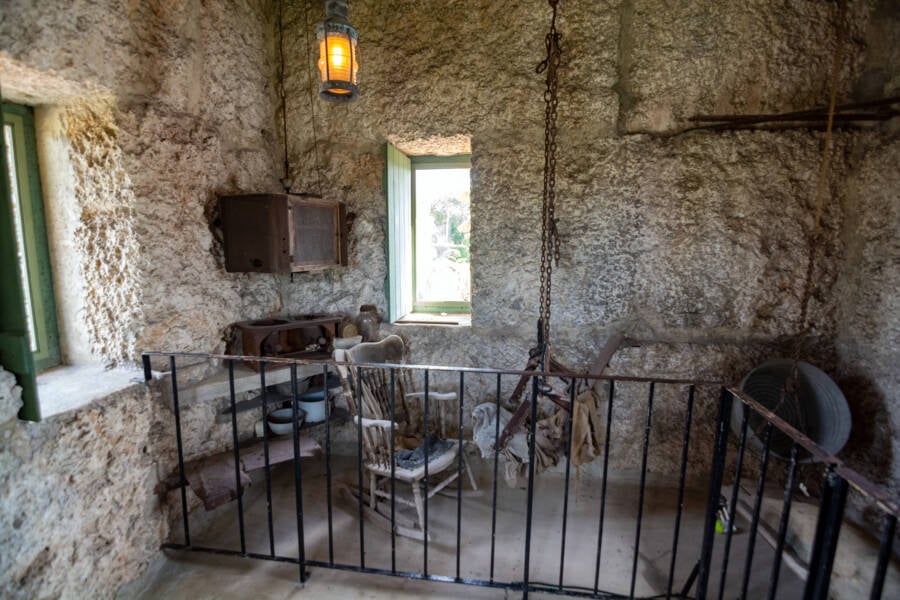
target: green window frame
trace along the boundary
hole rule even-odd
[[[60,347],[38,163],[33,112],[31,107],[2,103],[3,125],[2,135],[3,163],[3,224],[0,228],[0,262],[3,268],[2,285],[4,292],[0,298],[0,308],[7,317],[0,321],[0,334],[3,338],[0,361],[16,374],[22,387],[25,404],[19,417],[35,420],[39,419],[35,385],[31,383],[37,373],[60,364]]]
[[[471,168],[471,155],[437,156],[407,156],[393,145],[387,144],[384,184],[387,201],[388,225],[386,238],[388,263],[386,286],[389,320],[394,323],[412,312],[434,314],[463,314],[471,312],[471,303],[458,301],[430,302],[415,302],[416,295],[415,206],[415,171],[426,169],[459,168]]]

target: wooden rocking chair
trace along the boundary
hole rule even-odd
[[[394,438],[397,448],[391,445],[391,369],[363,368],[360,373],[353,366],[337,365],[347,388],[345,396],[354,423],[362,423],[362,461],[369,480],[367,511],[379,525],[390,527],[390,508],[391,486],[392,462],[395,481],[395,503],[415,508],[416,520],[412,521],[395,513],[395,530],[397,534],[421,540],[425,539],[423,482],[425,478],[425,463],[410,468],[397,464],[396,450],[418,445],[426,434],[431,434],[429,446],[427,498],[431,498],[459,479],[458,458],[462,449],[457,439],[447,439],[445,418],[446,406],[456,407],[457,393],[429,391],[429,424],[426,433],[423,421],[423,406],[424,392],[414,392],[409,369],[394,369]],[[403,364],[406,352],[403,340],[396,334],[377,342],[359,344],[348,350],[335,350],[334,357],[338,362]],[[464,452],[463,463],[471,488],[477,491],[477,485]],[[400,493],[400,483],[410,485],[412,498]],[[435,431],[430,419],[437,414],[439,438],[434,440]],[[436,453],[433,448],[437,442],[445,446],[452,442],[442,453]],[[361,497],[366,500],[363,490],[357,490]]]

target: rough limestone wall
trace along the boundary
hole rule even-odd
[[[21,395],[23,390],[17,383],[15,375],[0,366],[0,422],[6,423],[15,418],[22,405]]]
[[[822,136],[803,131],[783,132],[699,133],[673,137],[615,134],[621,117],[639,113],[636,97],[670,102],[681,124],[691,109],[735,111],[749,107],[717,101],[713,106],[654,91],[651,85],[664,83],[705,99],[711,82],[693,84],[696,71],[712,61],[721,69],[746,70],[725,60],[738,45],[767,49],[751,56],[761,69],[776,70],[786,56],[800,55],[774,77],[769,96],[782,89],[783,106],[808,105],[821,98],[822,82],[810,76],[793,78],[793,69],[828,68],[831,55],[827,41],[800,49],[775,44],[784,30],[829,29],[833,15],[828,6],[811,3],[802,11],[766,5],[747,7],[717,2],[712,18],[696,6],[675,20],[675,32],[657,3],[601,3],[565,6],[560,19],[566,53],[560,113],[559,221],[564,240],[562,260],[555,279],[560,351],[581,358],[603,340],[588,340],[613,324],[635,325],[646,338],[767,340],[796,331],[806,241]],[[297,310],[354,309],[359,302],[374,302],[384,308],[384,202],[381,187],[383,143],[470,134],[473,160],[473,329],[465,333],[483,344],[492,332],[513,330],[526,345],[533,336],[536,308],[537,258],[542,152],[542,83],[532,70],[542,53],[547,14],[532,8],[458,2],[436,7],[424,2],[405,2],[391,8],[404,19],[386,19],[380,4],[355,2],[351,19],[363,33],[364,94],[352,105],[315,104],[324,190],[347,201],[354,214],[350,269],[285,284],[286,303]],[[293,65],[289,70],[289,135],[298,189],[316,189],[310,115],[303,93],[308,85],[302,30],[302,4],[288,14]],[[724,40],[695,44],[688,35],[717,21],[745,23]],[[673,73],[664,64],[688,53],[702,56],[701,66]],[[836,245],[841,213],[829,204],[825,218],[829,245]],[[814,318],[829,333],[827,293],[813,300]],[[619,98],[625,76],[648,87],[642,94]],[[826,262],[817,277],[830,285],[835,267]],[[420,330],[439,339],[457,334],[428,328]],[[446,362],[466,354],[442,347]],[[851,52],[846,70],[850,79],[858,52]],[[658,58],[647,51],[664,38]],[[653,129],[657,134],[672,129],[669,121]],[[838,158],[834,178],[839,179],[843,165]],[[490,27],[502,16],[508,27]]]
[[[130,180],[123,163],[123,153],[118,143],[119,132],[113,113],[113,108],[108,102],[96,101],[91,103],[83,102],[72,106],[65,113],[66,136],[70,144],[70,159],[77,183],[74,200],[81,209],[74,235],[75,248],[81,257],[81,269],[85,284],[84,317],[92,343],[92,352],[109,360],[126,360],[138,353],[135,343],[135,328],[141,317],[141,303],[142,289],[140,275],[141,259],[140,246],[134,228],[134,195]]]
[[[856,141],[853,173],[842,185],[842,201],[848,221],[845,231],[846,247],[838,288],[841,299],[837,345],[841,361],[838,381],[851,403],[855,431],[847,450],[852,463],[875,481],[890,482],[895,493],[900,489],[900,375],[897,371],[900,360],[900,257],[900,141],[894,132],[880,137],[860,136]]]
[[[876,481],[888,484],[895,495],[900,488],[900,378],[895,370],[900,361],[900,259],[900,145],[900,124],[895,119],[879,128],[859,133],[848,147],[850,175],[836,190],[846,218],[842,238],[844,248],[836,291],[838,298],[837,329],[838,381],[851,406],[854,428],[846,452],[851,463]],[[900,5],[889,0],[877,1],[866,31],[868,46],[862,66],[863,70],[855,86],[855,96],[862,98],[894,97],[900,94]]]
[[[561,79],[557,217],[563,240],[561,263],[554,271],[553,340],[557,355],[572,368],[587,368],[612,330],[623,329],[643,347],[622,349],[612,363],[612,372],[734,381],[767,357],[791,354],[790,336],[797,333],[823,135],[806,130],[677,134],[694,114],[785,111],[825,104],[835,46],[836,5],[825,3],[627,1],[562,3],[559,23],[565,55]],[[472,143],[472,328],[387,327],[410,337],[415,362],[521,368],[533,341],[538,306],[540,189],[543,154],[543,82],[533,68],[543,57],[549,11],[544,4],[404,1],[389,4],[359,0],[351,6],[350,19],[360,32],[362,96],[350,105],[308,104],[309,73],[314,67],[303,44],[318,15],[313,2],[288,7],[289,140],[297,190],[318,190],[314,150],[318,150],[323,192],[346,202],[352,216],[350,268],[282,283],[287,312],[338,310],[354,313],[360,303],[374,303],[384,310],[386,208],[382,187],[384,144],[389,139],[402,149],[416,147],[423,140],[468,135]],[[823,219],[824,234],[815,271],[805,358],[833,372],[837,361],[833,344],[838,303],[834,288],[845,240],[840,234],[846,214],[838,201],[828,198]],[[851,5],[840,71],[840,98],[849,100],[864,68],[867,29],[876,1]],[[620,424],[622,465],[637,464],[644,398],[636,393],[623,403]],[[675,414],[660,416],[651,457],[653,469],[669,469],[681,443],[670,427]],[[848,175],[847,134],[836,134],[829,192]],[[467,404],[492,398],[493,383],[473,376]],[[702,397],[697,413],[710,419],[716,397]],[[313,117],[319,146],[313,146]]]
[[[174,445],[162,443],[161,428],[172,419],[150,395],[147,388],[140,384],[84,408],[34,423],[11,419],[0,426],[0,542],[5,550],[0,557],[0,594],[5,598],[112,598],[118,586],[140,575],[155,557],[168,531],[166,512],[153,492],[160,471],[171,462]]]
[[[619,40],[620,56],[618,89],[624,110],[620,114],[620,125],[628,132],[653,132],[679,130],[690,116],[700,114],[743,114],[788,112],[825,104],[831,85],[830,75],[837,42],[835,23],[837,12],[835,3],[808,1],[779,3],[768,0],[729,2],[624,0],[621,4],[623,27]],[[845,99],[859,76],[863,35],[875,2],[848,2],[839,89],[840,97]]]
[[[225,326],[253,312],[268,313],[280,310],[277,279],[270,275],[229,275],[222,269],[221,244],[213,234],[218,194],[279,190],[277,167],[279,160],[275,136],[271,5],[262,1],[135,3],[106,2],[83,3],[14,1],[6,3],[0,26],[0,64],[5,98],[30,104],[63,104],[76,181],[73,202],[79,205],[81,215],[76,244],[86,285],[85,315],[94,357],[111,361],[135,360],[141,351],[151,349],[223,351]]]
[[[10,0],[0,12],[0,72],[5,100],[28,104],[61,106],[59,130],[65,132],[74,184],[71,196],[57,199],[78,209],[74,249],[85,285],[84,317],[94,358],[112,362],[131,361],[147,349],[223,351],[226,326],[254,312],[276,312],[281,308],[277,278],[269,275],[228,275],[223,270],[220,243],[213,234],[218,193],[279,190],[275,138],[271,4],[262,0],[150,2],[40,2]],[[172,413],[144,388],[137,387],[35,425],[12,421],[0,431],[0,529],[5,553],[0,562],[1,597],[111,597],[119,586],[141,574],[168,533],[169,507],[152,492],[158,480],[170,474],[174,464]],[[209,431],[211,415],[200,411],[186,416],[185,426],[191,431]],[[209,450],[210,440],[224,443],[223,435],[189,440],[188,453]]]
[[[180,349],[207,352],[225,350],[223,334],[227,325],[257,312],[267,314],[281,310],[275,275],[229,274],[224,272],[220,241],[214,237],[212,224],[217,214],[217,196],[226,193],[281,190],[277,180],[280,152],[275,143],[272,25],[268,1],[215,3],[181,2],[163,9],[141,2],[134,20],[144,24],[148,54],[143,58],[142,71],[151,73],[152,103],[132,104],[122,116],[125,149],[135,185],[137,218],[136,225],[142,244],[145,271],[144,322],[138,345],[143,349]]]

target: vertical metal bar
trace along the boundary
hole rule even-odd
[[[892,546],[896,531],[896,517],[892,514],[887,514],[881,542],[870,596],[870,600],[879,600],[882,596],[887,567],[892,555]]]
[[[792,501],[796,472],[798,453],[798,447],[796,443],[793,443],[791,449],[787,480],[785,486],[783,505],[777,537],[769,591],[768,600],[775,600],[779,577],[782,558],[786,537]]]
[[[725,529],[725,543],[723,555],[718,599],[723,600],[726,583],[726,578],[729,565],[730,552],[734,528],[733,524],[736,517],[736,507],[740,491],[740,485],[742,474],[742,469],[746,446],[746,439],[748,428],[749,407],[740,404],[743,414],[739,438],[737,459],[731,497],[729,503],[729,522],[721,524]]]
[[[641,532],[647,467],[649,442],[652,418],[655,383],[651,382],[649,386],[648,403],[647,415],[643,439],[642,462],[639,489],[639,499],[633,559],[630,589],[630,597],[634,598]]]
[[[234,365],[233,360],[227,360],[232,432],[233,454],[235,477],[235,488],[237,492],[237,505],[241,555],[246,554],[246,543],[243,504],[243,487],[241,481],[241,476],[239,442],[237,427],[235,387],[234,382]]]
[[[683,586],[679,597],[684,598],[689,598],[689,592],[695,581],[698,575],[700,567],[700,561],[698,560],[694,565],[690,573]]]
[[[458,409],[458,445],[457,468],[457,520],[456,543],[456,579],[460,579],[461,565],[461,509],[461,496],[463,477],[462,471],[463,461],[463,413],[464,391],[464,372],[460,371],[459,376]]]
[[[601,492],[601,498],[598,533],[594,583],[594,587],[593,591],[595,595],[598,593],[603,531],[604,526],[608,468],[609,462],[611,427],[612,413],[615,390],[615,381],[611,379],[609,382],[609,388],[606,421],[602,475]]]
[[[391,439],[390,454],[391,482],[390,480],[391,492],[390,508],[391,514],[391,565],[392,573],[396,575],[396,510],[395,477],[396,461],[395,457],[396,439],[396,368],[390,368],[390,433]]]
[[[755,500],[747,543],[746,557],[742,582],[741,587],[741,593],[739,597],[742,600],[746,598],[751,572],[763,496],[769,457],[772,433],[774,426],[770,421],[766,426],[764,436],[764,443],[758,480]]]
[[[695,385],[690,385],[688,394],[682,451],[678,494],[676,510],[676,517],[673,538],[672,553],[666,591],[666,600],[671,598],[673,584],[676,565],[677,552],[680,530],[680,525],[683,509],[686,474],[692,417],[695,389]]]
[[[527,600],[529,591],[530,558],[533,512],[535,464],[535,442],[538,396],[538,380],[536,376],[532,376],[531,412],[530,417],[530,429],[528,439],[529,456],[527,494],[527,505],[525,550],[523,572],[523,600]]]
[[[190,538],[189,523],[187,504],[187,483],[184,464],[184,459],[178,391],[175,356],[170,356],[170,370],[171,376],[173,405],[176,429],[176,441],[181,490],[181,501],[183,521],[184,541],[185,545],[191,546]]]
[[[575,408],[575,393],[576,381],[573,377],[569,384],[569,410],[566,422],[567,458],[565,474],[565,482],[562,525],[559,575],[558,588],[562,592],[564,579],[565,554],[567,527],[567,520],[572,450],[572,425],[573,415]]]
[[[304,584],[307,580],[305,566],[305,544],[302,497],[302,479],[301,462],[299,438],[298,407],[299,396],[297,382],[297,366],[294,362],[290,367],[290,372],[292,391],[292,400],[291,404],[292,416],[293,452],[295,495],[295,500],[299,569],[300,582]],[[326,421],[328,412],[327,405],[327,391],[326,394]]]
[[[266,489],[267,522],[268,528],[269,544],[270,556],[275,556],[274,540],[273,511],[271,485],[271,469],[269,451],[269,430],[267,422],[267,417],[268,409],[265,370],[266,366],[265,362],[260,361],[260,382],[261,388],[262,410],[264,453],[264,465]]]
[[[326,501],[328,533],[328,555],[329,565],[334,566],[334,547],[333,528],[332,483],[331,455],[332,451],[331,440],[331,426],[332,408],[331,403],[328,399],[326,390],[326,409],[325,432],[325,458],[326,480]],[[327,382],[328,372],[328,368],[326,364],[323,368],[323,377]]]
[[[494,446],[493,444],[494,453],[493,476],[492,510],[491,531],[490,583],[494,583],[495,549],[496,541],[497,489],[499,450],[498,451],[500,427],[499,428],[501,407],[500,403],[501,393],[501,374],[497,372],[496,391],[495,431]]]
[[[697,600],[705,600],[707,595],[715,531],[715,523],[724,471],[727,452],[728,428],[733,399],[731,394],[723,387],[720,400],[716,426],[716,431],[705,520],[704,532],[702,541],[698,575],[696,596]]]
[[[826,600],[841,527],[848,488],[847,482],[833,471],[833,466],[829,466],[822,489],[817,524],[812,553],[809,564],[809,574],[804,592],[804,600]]]
[[[142,358],[144,379],[145,382],[149,382],[152,378],[152,372],[150,356],[146,354],[142,354]]]
[[[423,412],[424,428],[424,476],[423,480],[424,488],[424,503],[423,530],[424,534],[423,563],[423,574],[428,577],[428,510],[429,504],[428,500],[429,488],[428,482],[429,474],[430,449],[429,446],[429,377],[430,373],[427,368],[424,373],[424,408]]]
[[[364,519],[363,496],[364,492],[363,481],[363,455],[362,432],[362,423],[363,415],[361,399],[362,375],[362,367],[357,367],[356,404],[358,426],[357,430],[358,474],[358,508],[360,568],[365,568]],[[374,495],[374,489],[370,492]]]

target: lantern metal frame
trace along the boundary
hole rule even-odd
[[[334,102],[349,102],[355,100],[359,94],[358,84],[354,80],[354,70],[358,69],[358,31],[347,22],[346,11],[346,2],[332,0],[326,3],[328,10],[324,21],[317,26],[317,39],[320,43],[324,40],[325,52],[324,60],[325,72],[325,79],[319,83],[319,97],[324,100]],[[329,49],[328,42],[329,34],[344,35],[347,39],[350,50],[349,55],[349,81],[338,79],[332,79],[329,59]],[[336,93],[332,90],[346,90],[346,93]],[[320,53],[320,60],[323,58]]]

